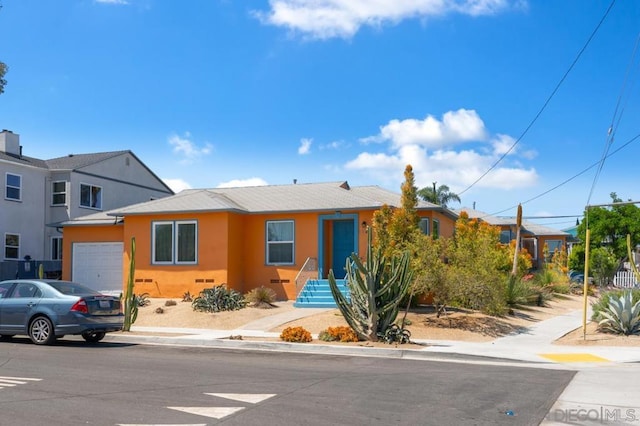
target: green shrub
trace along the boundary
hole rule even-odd
[[[148,293],[143,293],[139,295],[133,295],[134,303],[137,307],[142,307],[146,306],[150,304],[149,295]]]
[[[214,312],[238,310],[246,307],[247,303],[242,294],[232,289],[227,289],[224,284],[222,284],[201,291],[198,297],[193,300],[192,305],[193,310],[205,312]]]
[[[280,336],[280,339],[287,342],[303,343],[312,342],[312,337],[309,331],[299,326],[297,327],[288,327],[283,330]]]
[[[597,301],[592,304],[592,321],[599,322],[605,318],[601,313],[606,310],[609,305],[612,298],[616,298],[618,299],[625,294],[626,291],[630,292],[632,300],[632,305],[640,301],[640,289],[633,289],[629,290],[621,289],[615,289],[610,291],[602,292]]]
[[[382,341],[389,344],[397,343],[401,344],[405,344],[410,343],[410,338],[411,334],[409,330],[404,329],[400,328],[397,324],[393,324],[386,329],[384,333],[378,333],[378,340]]]
[[[526,281],[513,276],[509,276],[506,288],[505,300],[508,306],[513,306],[531,304],[531,298],[534,293],[530,281]]]
[[[273,308],[275,307],[274,303],[276,299],[276,293],[273,289],[262,286],[253,289],[246,294],[245,298],[249,304],[253,307],[265,309]]]
[[[625,335],[640,334],[640,301],[633,302],[632,290],[625,290],[621,296],[610,296],[608,305],[599,313],[603,319],[598,323],[598,327],[602,330]]]

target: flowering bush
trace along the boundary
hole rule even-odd
[[[325,341],[355,342],[360,341],[357,335],[349,326],[338,326],[336,327],[330,327],[325,330],[321,331],[319,335],[319,339]]]
[[[304,343],[312,341],[312,337],[309,331],[299,326],[297,327],[288,327],[283,330],[280,336],[280,339],[287,342],[291,342]]]

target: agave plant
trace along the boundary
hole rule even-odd
[[[626,291],[618,297],[611,297],[608,304],[600,314],[603,318],[598,325],[600,329],[618,334],[630,335],[635,334],[640,334],[640,301],[633,304],[632,291]]]

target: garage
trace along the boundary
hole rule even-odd
[[[76,282],[82,283],[98,291],[118,295],[123,291],[123,243],[73,243],[72,252],[72,280]]]

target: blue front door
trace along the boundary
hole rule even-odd
[[[354,220],[333,220],[332,268],[336,279],[341,279],[345,277],[346,273],[345,268],[347,258],[355,251],[354,232]]]

